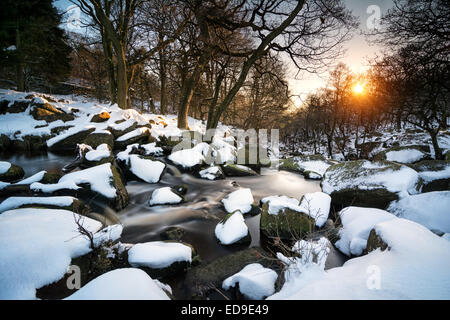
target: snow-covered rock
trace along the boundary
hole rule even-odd
[[[215,231],[215,235],[221,244],[226,245],[237,243],[245,242],[249,241],[249,231],[244,218],[241,212],[237,211],[228,215],[227,215],[225,219],[216,225]]]
[[[364,256],[348,260],[342,267],[325,270],[315,267],[304,268],[284,284],[289,287],[289,291],[281,291],[269,298],[274,299],[394,299],[450,299],[450,242],[434,234],[424,227],[414,222],[399,218],[395,218],[378,223],[374,227],[375,232],[390,249],[383,251],[378,249]]]
[[[209,167],[200,171],[199,172],[200,177],[204,179],[211,180],[223,179],[225,178],[224,174],[222,170],[219,166],[211,166],[213,167]]]
[[[237,211],[239,211],[244,214],[250,212],[252,209],[252,205],[254,201],[253,196],[249,188],[245,188],[238,190],[231,193],[226,197],[222,201],[226,211],[230,213]]]
[[[300,211],[305,213],[314,219],[316,226],[320,228],[324,225],[328,218],[330,209],[331,202],[331,198],[328,194],[321,192],[317,192],[313,193],[306,193],[302,198],[300,204]]]
[[[352,205],[374,207],[384,209],[392,201],[407,195],[419,193],[421,184],[421,180],[418,173],[414,170],[404,165],[386,161],[382,161],[372,162],[364,160],[349,161],[331,166],[326,172],[322,181],[322,191],[330,195],[334,203],[344,206]]]
[[[348,207],[341,210],[339,214],[343,227],[339,231],[339,240],[334,244],[340,251],[348,256],[360,256],[366,248],[370,232],[376,224],[385,221],[396,219],[395,216],[388,212],[380,209],[356,207]]]
[[[166,166],[166,164],[160,161],[154,161],[150,159],[146,159],[138,155],[130,155],[129,158],[130,171],[137,177],[148,183],[157,183],[160,179],[163,172]]]
[[[0,203],[0,213],[9,210],[14,209],[25,206],[34,206],[53,207],[65,209],[70,209],[71,211],[78,212],[77,209],[81,209],[82,203],[77,199],[73,197],[67,196],[58,196],[54,197],[10,197],[6,199]]]
[[[0,181],[7,182],[12,182],[20,179],[23,178],[24,174],[24,170],[20,167],[18,166],[5,161],[0,161]]]
[[[305,175],[306,178],[320,180],[323,176],[325,172],[329,167],[335,163],[325,158],[321,155],[303,155],[295,157],[281,160],[280,161],[280,169],[298,172]]]
[[[103,160],[101,159],[107,158],[111,156],[111,152],[110,147],[106,144],[100,144],[95,150],[93,149],[87,152],[85,155],[86,160],[87,160],[91,162],[97,162]]]
[[[191,263],[192,259],[192,248],[182,243],[172,242],[154,241],[152,242],[140,243],[133,246],[128,252],[128,262],[135,267],[147,267],[153,269],[157,269],[166,268],[177,262],[182,262]]]
[[[246,298],[254,300],[261,300],[268,296],[272,295],[275,291],[275,283],[278,277],[277,273],[269,268],[264,268],[261,264],[255,263],[246,266],[239,272],[229,277],[223,281],[222,288],[227,290],[233,287],[237,284],[239,285],[239,290]]]
[[[106,273],[94,279],[70,296],[65,299],[68,300],[169,300],[169,298],[160,285],[159,281],[157,282],[154,280],[142,270],[134,268],[124,268],[122,269],[117,269]]]
[[[429,161],[422,161],[411,166],[416,170],[419,174],[419,176],[423,179],[423,183],[422,192],[441,191],[450,190],[450,160],[431,160]]]
[[[186,200],[184,198],[180,193],[174,191],[171,187],[163,187],[161,188],[155,189],[152,193],[151,197],[147,203],[151,206],[159,205],[174,204],[178,204]]]
[[[88,184],[91,190],[103,196],[113,202],[115,208],[119,210],[127,205],[129,200],[128,195],[117,169],[109,163],[106,163],[101,165],[78,171],[67,174],[60,178],[57,184],[44,184],[37,182],[31,184],[30,189],[37,192],[50,193],[60,190],[77,190],[81,188],[79,185],[84,184]]]
[[[91,249],[89,240],[77,231],[77,225],[75,220],[79,218],[77,214],[64,210],[27,208],[7,211],[0,214],[0,273],[0,299],[35,299],[36,289],[40,288],[61,279],[66,272],[72,259],[88,253]],[[101,229],[101,223],[86,217],[82,217],[80,222],[84,228],[94,233]]]
[[[173,152],[167,158],[176,165],[181,167],[185,169],[191,169],[195,167],[199,166],[205,162],[205,158],[202,152],[201,146],[197,148],[195,147],[191,149],[185,149]]]
[[[440,231],[446,233],[450,233],[450,191],[435,191],[406,197],[391,203],[387,210],[399,217],[414,221],[426,227],[431,230]]]
[[[408,164],[413,163],[427,159],[431,158],[425,149],[430,149],[426,146],[402,146],[400,147],[394,147],[383,151],[377,154],[372,158],[375,160],[384,160],[402,163]]]

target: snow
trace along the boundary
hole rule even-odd
[[[138,148],[139,146],[139,144],[135,143],[137,144],[131,144],[126,147],[126,150],[117,153],[116,158],[119,160],[124,161],[128,166],[129,162],[130,153],[133,149],[134,148]]]
[[[232,214],[225,222],[221,222],[216,225],[215,231],[215,235],[221,244],[227,245],[232,244],[247,236],[249,231],[241,212],[237,211]]]
[[[150,130],[146,127],[141,127],[123,135],[116,139],[117,142],[125,141],[135,137],[143,135],[149,131]]]
[[[320,228],[324,225],[328,218],[331,202],[331,197],[323,192],[316,192],[314,193],[306,193],[303,197],[301,203],[296,199],[285,196],[272,196],[266,197],[261,200],[262,203],[268,203],[268,214],[277,215],[282,210],[286,208],[309,216],[315,220],[315,225]]]
[[[290,210],[298,211],[300,210],[299,206],[299,202],[297,199],[286,196],[270,196],[262,199],[261,200],[262,203],[268,203],[268,213],[273,215],[277,215],[282,209],[287,208],[292,209]]]
[[[68,300],[170,300],[167,295],[153,279],[142,270],[134,268],[123,268],[110,271],[94,279],[72,295],[66,298]]]
[[[163,154],[163,150],[161,147],[157,147],[155,142],[147,144],[145,144],[139,146],[145,150],[145,155],[152,156],[162,156]]]
[[[0,181],[0,190],[1,190],[8,186],[9,185],[11,184],[9,183]]]
[[[110,156],[111,155],[111,151],[108,145],[106,144],[101,144],[94,150],[88,151],[85,156],[86,160],[91,161],[99,161]]]
[[[328,194],[339,190],[357,188],[355,189],[366,190],[376,189],[382,187],[393,193],[397,193],[401,196],[418,193],[416,186],[420,178],[418,173],[414,170],[402,164],[398,170],[388,169],[382,163],[366,161],[361,161],[362,164],[360,168],[354,169],[345,165],[332,171],[328,170],[324,176],[322,183],[322,191]],[[354,175],[356,169],[360,174],[357,176]]]
[[[45,193],[50,193],[62,189],[71,189],[76,190],[80,188],[78,184],[88,183],[92,191],[98,192],[107,198],[112,199],[116,197],[116,189],[111,183],[113,176],[110,163],[100,165],[67,174],[60,178],[57,184],[42,184],[37,182],[30,185],[30,189],[36,191],[41,191]]]
[[[129,128],[137,123],[135,119],[129,119],[127,120],[122,122],[118,124],[114,124],[110,125],[111,128],[118,131],[123,131]]]
[[[386,160],[391,161],[393,161],[403,163],[413,163],[418,161],[422,159],[425,155],[424,153],[419,150],[415,149],[404,149],[402,150],[394,151],[390,151],[386,153]]]
[[[372,208],[354,207],[348,207],[341,210],[339,213],[343,227],[339,231],[339,235],[340,239],[334,244],[340,251],[348,256],[357,256],[362,254],[367,245],[367,240],[371,231],[376,224],[385,221],[396,219],[396,217],[390,213],[384,210]]]
[[[406,197],[392,202],[387,210],[397,216],[414,221],[426,227],[431,230],[438,230],[445,233],[450,232],[450,191],[435,191]]]
[[[270,299],[416,299],[450,299],[450,242],[436,235],[417,223],[403,219],[396,218],[374,225],[376,232],[391,249],[383,251],[379,249],[371,252],[367,255],[349,260],[341,267],[330,269],[326,271],[314,265],[304,268],[285,284],[290,290],[282,291],[270,297]]]
[[[4,173],[8,172],[8,171],[11,167],[11,163],[4,161],[0,161],[0,174],[4,174]]]
[[[201,150],[196,149],[192,148],[193,149],[186,149],[173,152],[167,158],[175,164],[183,167],[184,168],[190,168],[203,163],[205,159],[201,151]]]
[[[16,183],[16,185],[21,185],[32,184],[32,183],[41,181],[46,173],[48,172],[46,171],[41,171],[31,176]]]
[[[301,240],[295,243],[291,251],[298,254],[300,256],[286,257],[278,251],[277,255],[278,259],[287,267],[284,274],[285,282],[281,290],[267,299],[285,299],[296,293],[300,289],[307,283],[314,280],[323,275],[326,261],[330,251],[331,244],[327,238],[323,237],[316,241],[309,241]]]
[[[436,180],[443,179],[449,179],[450,177],[450,164],[445,167],[445,169],[436,171],[423,171],[419,172],[420,177],[424,180],[425,184],[426,183]]]
[[[47,147],[51,147],[57,143],[67,138],[85,130],[91,129],[96,127],[93,125],[87,125],[85,126],[78,126],[72,127],[64,131],[60,134],[54,137],[47,140]]]
[[[152,194],[151,198],[148,202],[149,206],[164,204],[177,204],[183,201],[183,198],[178,195],[179,194],[174,193],[170,187],[164,187],[156,189],[155,189]]]
[[[308,215],[313,218],[314,218],[316,226],[320,228],[324,225],[327,220],[329,215],[331,202],[331,198],[329,195],[322,192],[316,192],[314,193],[307,193],[304,195],[300,204],[300,210]]]
[[[128,261],[132,267],[147,267],[155,269],[159,269],[168,267],[176,262],[186,262],[190,263],[192,260],[192,248],[181,243],[157,241],[152,241],[154,242],[139,243],[133,246],[128,252]]]
[[[220,170],[220,168],[216,166],[211,166],[213,167],[207,167],[209,168],[200,171],[199,173],[200,177],[206,179],[211,180],[215,180]]]
[[[114,242],[120,238],[123,230],[123,226],[119,224],[114,224],[116,225],[110,225],[95,233],[93,241],[94,241],[94,245],[97,247],[105,243],[110,241]]]
[[[44,286],[63,278],[72,259],[90,252],[89,240],[78,233],[75,218],[80,217],[72,212],[64,210],[28,208],[24,209],[17,209],[4,212],[0,215],[0,270],[0,299],[35,299],[36,289]],[[84,216],[80,222],[88,231],[95,232],[101,228],[101,223]]]
[[[151,159],[146,159],[142,158],[138,155],[129,155],[130,167],[130,171],[135,175],[146,182],[151,183],[155,183],[159,181],[162,174],[166,166],[163,162],[150,160]]]
[[[50,205],[60,207],[70,206],[76,198],[68,196],[57,196],[55,197],[10,197],[6,199],[0,203],[0,212],[2,212],[20,207],[21,206],[29,204],[39,204]]]
[[[222,203],[224,204],[225,209],[229,214],[238,210],[244,214],[250,211],[252,207],[254,200],[251,191],[252,190],[248,188],[244,188],[233,192],[229,194],[226,198],[222,199]]]
[[[264,268],[261,264],[255,263],[246,266],[239,272],[229,277],[223,281],[222,286],[223,289],[227,290],[239,283],[239,290],[246,298],[254,300],[261,300],[266,297],[273,294],[275,290],[275,283],[278,277],[276,272],[268,268]]]
[[[304,170],[305,171],[312,171],[316,173],[322,177],[327,169],[332,165],[328,163],[327,162],[315,160],[310,160],[312,161],[298,161],[296,162],[299,168]]]

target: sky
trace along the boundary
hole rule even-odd
[[[347,64],[353,72],[358,73],[363,72],[367,67],[368,63],[368,59],[374,57],[376,53],[380,53],[382,48],[369,43],[365,37],[361,32],[367,32],[373,24],[377,14],[384,14],[392,5],[392,0],[343,0],[346,5],[359,20],[360,24],[359,30],[356,31],[352,39],[344,44],[345,54],[340,62]],[[299,106],[307,94],[321,87],[325,86],[325,79],[328,74],[314,74],[302,73],[296,77],[297,70],[293,64],[288,62],[288,74],[289,86],[292,94],[299,97],[294,98],[294,105]],[[63,11],[73,4],[68,0],[55,0],[55,5]]]
[[[359,20],[360,24],[359,29],[354,35],[352,39],[344,44],[345,53],[343,57],[339,62],[345,63],[353,72],[358,73],[364,72],[367,68],[369,58],[374,57],[376,53],[380,53],[382,48],[376,45],[369,44],[366,38],[361,32],[367,32],[372,25],[378,12],[382,15],[393,5],[392,0],[343,0],[346,5]],[[325,86],[325,79],[327,74],[318,75],[314,74],[302,73],[299,80],[295,78],[296,71],[293,67],[289,76],[289,85],[292,94],[300,96],[300,98],[294,98],[294,103],[299,106],[308,93]]]

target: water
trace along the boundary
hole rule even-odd
[[[261,246],[259,226],[260,216],[244,216],[252,238],[251,245],[231,246],[224,246],[219,244],[214,235],[215,226],[226,214],[220,200],[230,193],[241,187],[250,188],[256,203],[266,196],[277,195],[285,195],[299,199],[307,192],[321,191],[319,182],[311,180],[306,180],[300,175],[292,172],[263,169],[260,176],[252,177],[235,177],[222,180],[211,181],[197,178],[187,173],[181,173],[174,167],[169,165],[167,170],[159,183],[155,184],[133,181],[128,182],[127,187],[130,198],[130,203],[124,210],[111,215],[117,215],[124,227],[121,242],[126,243],[135,243],[162,240],[161,234],[166,228],[174,226],[183,228],[185,232],[182,240],[193,245],[202,259],[206,263],[220,257],[243,249],[249,246]],[[62,167],[74,160],[72,156],[57,155],[50,153],[34,156],[19,155],[7,156],[1,156],[2,159],[18,165],[25,169],[25,178],[41,170],[61,172]],[[188,190],[186,195],[187,203],[174,206],[162,206],[148,207],[147,202],[154,189],[166,186],[172,186],[184,184]],[[326,263],[326,269],[342,265],[347,259],[333,248]],[[183,275],[173,281],[183,281]],[[111,214],[111,210],[104,211]]]

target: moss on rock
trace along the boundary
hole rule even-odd
[[[1,174],[0,175],[0,181],[7,182],[12,182],[17,181],[23,178],[25,173],[24,174],[24,170],[19,166],[12,164],[11,163],[11,167],[5,173]]]

